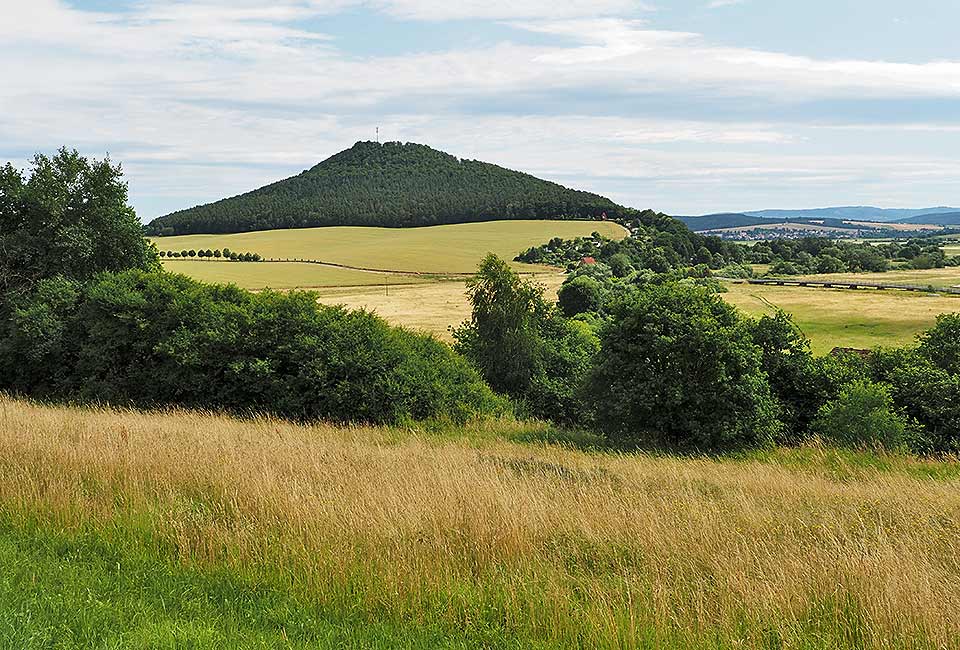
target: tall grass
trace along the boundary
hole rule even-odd
[[[249,421],[178,411],[157,414],[48,407],[0,398],[0,510],[7,521],[59,531],[98,531],[194,570],[224,571],[277,585],[332,610],[374,621],[452,630],[492,646],[509,637],[562,647],[879,648],[960,647],[960,483],[949,475],[930,479],[917,469],[920,461],[890,460],[880,469],[863,467],[839,480],[822,471],[769,459],[708,460],[587,453],[557,446],[517,444],[485,434],[462,440],[382,429],[297,426],[269,419]]]

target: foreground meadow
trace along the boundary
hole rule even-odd
[[[597,221],[537,221],[517,220],[473,223],[414,228],[334,227],[262,231],[232,234],[198,235],[152,238],[161,251],[228,248],[235,251],[257,253],[266,258],[293,259],[307,259],[368,269],[430,273],[473,273],[485,255],[490,252],[510,261],[525,249],[542,244],[554,237],[569,239],[589,235],[596,230],[608,238],[622,239],[627,231],[617,223]],[[173,261],[171,269],[180,262]]]
[[[811,449],[721,460],[667,458],[582,451],[543,442],[552,433],[543,426],[503,422],[450,430],[301,427],[266,418],[250,421],[178,411],[157,414],[48,407],[0,397],[0,646],[20,648],[155,647],[425,647],[960,648],[960,546],[957,541],[960,506],[957,465]]]

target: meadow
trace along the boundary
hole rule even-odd
[[[333,227],[264,231],[216,235],[198,235],[152,238],[161,251],[228,248],[235,251],[257,253],[266,258],[289,259],[308,259],[367,269],[430,273],[473,273],[485,254],[492,252],[509,261],[525,249],[539,245],[555,237],[568,239],[588,235],[596,231],[609,238],[619,239],[626,235],[626,230],[616,223],[598,221],[495,221],[489,222],[412,228]],[[180,263],[173,260],[171,268]]]
[[[825,279],[835,280],[839,282],[866,282],[930,286],[938,288],[960,286],[960,267],[947,267],[936,269],[894,269],[881,273],[840,273],[811,276],[800,276],[803,278],[820,280]]]
[[[958,464],[816,448],[773,451],[723,459],[662,457],[592,451],[546,442],[556,433],[537,423],[493,422],[458,430],[300,426],[265,418],[246,421],[184,411],[155,413],[42,406],[0,397],[0,646],[22,648],[156,647],[307,648],[476,648],[960,648],[960,573]]]
[[[960,296],[889,291],[831,289],[750,285],[745,284],[727,284],[728,292],[721,295],[724,299],[748,314],[759,315],[772,313],[779,308],[793,315],[795,321],[810,340],[815,354],[826,354],[835,347],[848,347],[868,349],[878,346],[898,347],[911,343],[916,335],[932,326],[939,314],[960,311]]]

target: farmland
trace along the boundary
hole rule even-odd
[[[780,647],[947,648],[960,636],[960,565],[954,527],[960,504],[954,484],[960,470],[955,463],[804,448],[713,460],[586,452],[542,442],[552,434],[544,425],[496,422],[454,430],[304,427],[265,418],[247,421],[181,411],[160,413],[44,407],[0,397],[0,557],[6,570],[0,584],[0,644],[4,647],[261,647],[614,647],[759,648]]]
[[[164,260],[165,269],[172,272],[185,274],[206,283],[231,283],[251,291],[267,288],[281,289],[337,287],[354,287],[372,285],[414,284],[432,281],[430,277],[365,271],[313,264],[289,262],[263,263],[238,263],[215,260]]]
[[[815,353],[828,353],[834,347],[851,347],[867,349],[877,346],[898,346],[909,344],[917,334],[933,325],[938,314],[960,311],[960,297],[930,294],[911,294],[893,291],[827,289],[730,284],[723,298],[747,313],[755,315],[768,314],[779,308],[793,315],[797,324],[810,339]],[[892,281],[893,273],[887,273],[883,279]]]
[[[405,229],[354,227],[335,227],[263,231],[223,235],[195,235],[153,238],[159,249],[165,251],[228,248],[232,250],[257,253],[266,258],[317,260],[346,266],[380,270],[431,273],[473,273],[486,253],[492,252],[509,261],[524,249],[541,244],[554,237],[571,238],[588,235],[595,231],[612,238],[622,238],[627,232],[616,223],[595,221],[497,221]],[[171,261],[171,270],[182,262]],[[306,276],[315,271],[305,271]]]

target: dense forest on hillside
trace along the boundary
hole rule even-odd
[[[408,227],[507,219],[578,219],[619,218],[632,212],[603,197],[576,190],[484,162],[464,160],[419,144],[360,142],[296,176],[247,193],[157,218],[147,227],[150,235],[242,232],[260,230],[325,226],[365,226]]]

